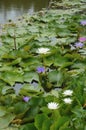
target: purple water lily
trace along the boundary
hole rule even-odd
[[[45,68],[43,67],[38,67],[37,70],[38,73],[42,73],[45,72]]]
[[[30,100],[30,97],[24,96],[23,99],[26,103],[27,102]]]
[[[80,37],[79,40],[81,42],[85,42],[86,41],[86,37]]]
[[[79,23],[84,26],[85,24],[86,26],[86,20],[83,20]]]
[[[80,42],[76,42],[74,46],[77,48],[81,48],[85,45],[84,44]]]

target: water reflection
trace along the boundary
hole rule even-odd
[[[48,5],[48,1],[50,0],[0,0],[0,23],[4,23],[8,20],[10,19],[14,20],[15,18],[20,16],[26,13],[33,13],[33,12],[41,10],[42,8],[46,8]]]

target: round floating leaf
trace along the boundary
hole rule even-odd
[[[64,129],[68,128],[69,122],[69,118],[65,116],[66,117],[60,117],[57,119],[58,120],[54,122],[50,128],[50,130],[57,130],[61,128],[63,126]]]
[[[33,80],[39,81],[39,77],[37,73],[35,72],[30,72],[32,71],[28,72],[25,72],[24,75],[24,81],[27,82],[31,82]]]
[[[42,126],[42,130],[49,130],[52,123],[52,119],[48,119],[44,121]]]
[[[60,82],[62,80],[63,76],[62,72],[58,71],[52,71],[48,73],[48,77],[50,82]]]
[[[6,110],[5,107],[0,106],[0,117],[4,116],[6,114]]]
[[[10,113],[11,114],[7,114],[0,118],[0,129],[2,129],[8,127],[8,126],[15,117],[15,115]]]
[[[20,130],[37,130],[35,126],[34,127],[34,123],[30,123],[28,124],[27,124],[23,126],[20,127]]]
[[[35,125],[37,129],[37,130],[41,130],[43,125],[43,122],[49,118],[44,114],[39,114],[41,115],[36,115],[35,120]]]
[[[5,71],[7,72],[3,72],[0,76],[0,79],[9,84],[12,86],[13,86],[15,82],[23,82],[23,78],[22,74],[14,71]]]

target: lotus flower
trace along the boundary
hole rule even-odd
[[[38,67],[37,70],[38,73],[42,73],[45,72],[45,68],[43,67]]]
[[[72,100],[73,99],[67,98],[63,99],[63,101],[67,104],[71,104]]]
[[[38,49],[37,53],[41,54],[45,54],[49,53],[50,48],[49,50],[49,48],[45,48],[41,47],[43,48],[38,48]]]
[[[25,96],[24,98],[23,96],[23,100],[26,102],[28,102],[30,99],[30,97]]]
[[[59,106],[59,104],[55,102],[52,102],[48,103],[48,108],[51,109],[57,109]]]
[[[77,48],[81,48],[85,45],[84,44],[80,42],[76,42],[74,46]]]
[[[80,25],[84,25],[82,26],[86,25],[86,20],[82,20],[80,23],[82,24]]]
[[[62,93],[66,96],[71,96],[73,92],[72,90],[66,90]]]
[[[86,37],[80,37],[79,40],[81,42],[85,42],[86,41]]]

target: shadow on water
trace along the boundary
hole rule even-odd
[[[0,23],[3,24],[1,23],[6,23],[6,21],[8,21],[10,19],[15,20],[15,18],[20,16],[26,13],[30,13],[31,14],[42,9],[43,8],[47,8],[49,0],[0,0]]]

